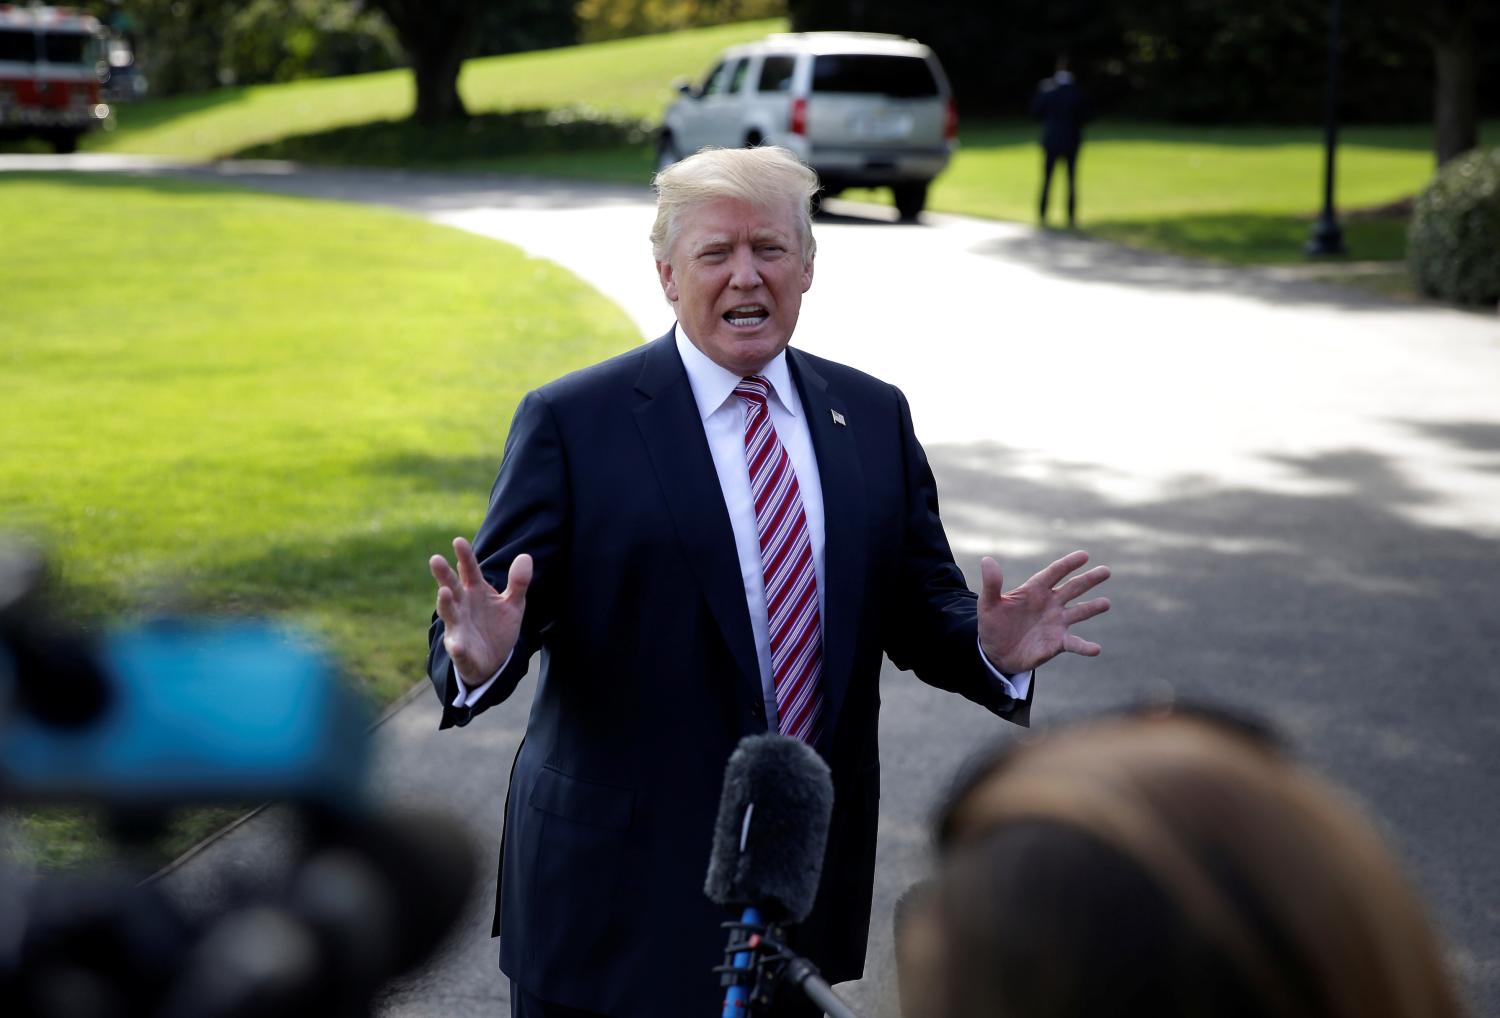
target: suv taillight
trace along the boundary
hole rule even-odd
[[[947,101],[944,129],[944,141],[955,141],[958,133],[958,114],[955,102],[951,99]]]
[[[794,98],[791,108],[788,129],[791,134],[805,136],[807,132],[807,99],[803,97]]]

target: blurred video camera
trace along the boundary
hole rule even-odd
[[[9,1016],[239,1018],[367,1015],[381,986],[431,952],[462,909],[473,870],[473,853],[463,830],[447,821],[382,813],[367,797],[370,709],[315,646],[277,627],[258,622],[166,621],[87,636],[54,619],[44,602],[44,568],[40,556],[13,545],[0,547],[0,806],[77,803],[97,807],[124,831],[188,805],[284,802],[297,830],[274,879],[233,890],[207,910],[186,908],[160,885],[113,867],[30,880],[0,859],[0,1013]]]

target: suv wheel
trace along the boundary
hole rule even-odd
[[[915,221],[925,206],[930,181],[922,181],[891,185],[895,206],[902,221]]]
[[[670,132],[664,131],[658,136],[655,168],[659,172],[664,170],[680,160],[682,156],[677,148]]]

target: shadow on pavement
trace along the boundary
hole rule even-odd
[[[1354,289],[1296,278],[1302,266],[1256,267],[1225,265],[1129,248],[1080,233],[1030,230],[993,239],[970,248],[973,253],[1008,261],[1019,262],[1044,273],[1075,282],[1123,285],[1144,289],[1188,293],[1214,291],[1252,298],[1279,305],[1313,304],[1346,310],[1397,314],[1414,311],[1431,314],[1434,307]]]
[[[1001,561],[1011,586],[1055,556],[1081,546],[1114,571],[1107,588],[1114,610],[1086,626],[1106,650],[1096,662],[1069,658],[1041,670],[1034,719],[1041,726],[1072,715],[1163,697],[1212,700],[1267,717],[1314,767],[1351,791],[1402,855],[1453,948],[1453,958],[1478,1013],[1500,1012],[1500,919],[1489,904],[1500,899],[1500,857],[1492,851],[1494,818],[1500,815],[1500,613],[1500,540],[1414,522],[1404,510],[1432,501],[1432,495],[1407,483],[1395,459],[1355,448],[1307,457],[1275,457],[1333,493],[1303,496],[1210,483],[1185,476],[1152,501],[1127,503],[1102,495],[1091,472],[1055,463],[1041,481],[1022,475],[1011,452],[992,445],[948,445],[927,448],[941,487],[944,520],[959,559],[977,584],[977,560],[999,540],[1041,543],[1034,561]],[[1462,424],[1436,430],[1465,446],[1495,450],[1500,427]],[[893,737],[898,743],[923,737],[913,730]]]
[[[1500,900],[1500,862],[1493,851],[1493,822],[1500,808],[1500,689],[1494,674],[1500,643],[1500,540],[1414,521],[1409,512],[1433,497],[1406,480],[1398,460],[1356,448],[1277,460],[1323,486],[1321,495],[1289,494],[1184,475],[1144,502],[1106,496],[1108,470],[1057,462],[1037,466],[992,443],[930,445],[950,541],[975,584],[978,558],[1002,543],[1036,550],[1000,556],[1011,586],[1058,554],[1082,546],[1113,569],[1111,613],[1086,624],[1106,652],[1094,662],[1069,657],[1041,669],[1034,720],[1039,727],[1087,713],[1162,697],[1210,700],[1269,718],[1309,763],[1352,792],[1405,859],[1453,948],[1452,957],[1478,1014],[1500,1010],[1500,925],[1489,903]],[[464,818],[480,847],[482,876],[461,929],[432,964],[390,988],[381,1015],[504,1015],[506,985],[495,969],[496,946],[488,937],[499,817],[509,765],[523,730],[533,676],[514,699],[465,729],[438,734],[436,702],[424,685],[379,730],[378,794],[392,804],[423,804]],[[968,704],[887,668],[882,678],[883,792],[877,887],[866,979],[840,988],[868,1018],[893,1014],[889,918],[894,900],[928,869],[928,818],[956,768],[979,749],[1016,732]],[[285,571],[287,555],[319,569],[347,560],[351,583],[372,572],[409,568],[420,584],[422,559],[449,533],[440,525],[389,544],[363,539],[276,548],[278,564],[243,562],[237,583]],[[171,876],[206,895],[204,880],[239,879],[280,835],[273,812],[242,826]],[[491,465],[464,460],[449,467],[397,459],[372,467],[458,485]],[[1479,422],[1424,427],[1462,448],[1494,452],[1500,427]],[[411,641],[420,647],[426,617],[412,620]]]

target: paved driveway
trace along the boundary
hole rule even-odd
[[[1210,697],[1269,715],[1310,763],[1350,789],[1403,854],[1443,929],[1479,1013],[1500,1013],[1500,675],[1500,317],[1388,302],[1298,282],[1285,274],[1216,269],[1008,224],[930,215],[922,226],[893,225],[877,212],[834,202],[818,228],[818,270],[795,341],[893,380],[905,389],[939,481],[950,539],[974,582],[980,554],[995,554],[1015,581],[1061,552],[1084,546],[1115,568],[1113,613],[1089,625],[1106,656],[1057,662],[1041,672],[1036,723],[1148,697]],[[646,237],[652,215],[645,190],[388,173],[285,172],[273,166],[199,169],[258,187],[386,204],[512,242],[574,270],[621,304],[648,337],[672,323],[655,285]],[[925,817],[952,768],[977,747],[1009,733],[969,706],[893,672],[883,676],[885,782],[869,978],[845,989],[872,1014],[887,1013],[890,902],[927,867]],[[508,704],[465,731],[437,737],[431,698],[420,696],[382,728],[384,786],[395,799],[438,800],[465,815],[492,852],[504,774],[525,719],[525,703]],[[391,994],[385,1014],[494,1014],[505,992],[495,973],[483,897],[465,932],[437,965]]]

